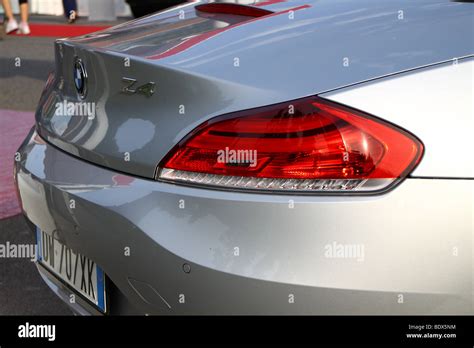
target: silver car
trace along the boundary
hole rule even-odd
[[[474,2],[441,0],[274,0],[225,3],[194,1],[93,34],[55,42],[56,67],[47,82],[37,108],[35,125],[18,151],[15,178],[23,211],[37,238],[37,268],[46,283],[79,314],[473,314],[474,182],[473,136]]]

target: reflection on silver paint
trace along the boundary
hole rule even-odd
[[[146,146],[149,142],[153,140],[155,136],[155,125],[150,121],[131,117],[126,121],[118,128],[114,138],[116,142],[119,152],[132,152],[141,149]]]

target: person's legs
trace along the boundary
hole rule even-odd
[[[20,6],[20,14],[21,20],[19,28],[18,33],[26,35],[30,34],[30,29],[28,23],[28,14],[29,16],[28,9],[28,0],[19,0]]]
[[[29,22],[28,21],[28,14],[29,16],[28,9],[28,0],[21,0],[19,1],[20,5],[20,11],[21,21],[25,23]]]
[[[63,0],[62,3],[63,1],[64,14],[66,18],[68,18],[69,23],[73,23],[76,20],[77,16],[77,5],[76,0]]]
[[[13,15],[12,9],[11,7],[10,0],[2,0],[2,2],[6,18],[8,19],[7,23],[5,27],[5,30],[7,34],[12,32],[18,29],[18,25]]]
[[[13,14],[10,2],[10,0],[2,0],[2,4],[4,9],[5,17],[9,20],[14,20]]]

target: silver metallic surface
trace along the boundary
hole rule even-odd
[[[389,120],[397,125],[409,130],[423,141],[425,149],[424,157],[421,162],[411,175],[419,177],[447,177],[474,178],[474,158],[471,151],[474,126],[474,57],[456,61],[382,79],[321,95],[324,97]]]
[[[136,308],[142,313],[182,314],[247,313],[343,314],[450,313],[472,313],[473,180],[408,179],[387,195],[366,197],[326,197],[265,195],[223,192],[177,186],[124,175],[79,160],[41,141],[31,139],[20,148],[22,161],[17,164],[17,180],[24,211],[28,219],[48,233],[54,232],[60,241],[97,262],[128,300],[128,310]],[[328,250],[337,245],[363,246],[363,253],[347,258],[340,258],[336,253],[328,255]],[[188,274],[183,272],[182,263],[188,263],[193,270]],[[179,294],[186,294],[186,303],[179,303]],[[76,209],[69,209],[70,198],[76,201]],[[295,304],[288,303],[289,294],[295,295]],[[130,247],[131,256],[124,256],[124,247]],[[400,293],[404,298],[404,304],[398,303]]]
[[[474,54],[473,4],[440,0],[422,1],[383,0],[339,1],[296,1],[263,6],[277,13],[251,20],[237,16],[210,16],[194,12],[195,2],[84,37],[57,42],[55,77],[46,86],[36,114],[38,136],[33,130],[19,149],[21,161],[15,163],[16,180],[25,216],[47,233],[52,234],[69,247],[97,262],[113,284],[109,296],[113,314],[473,314],[474,186],[469,138],[473,134],[472,109],[465,102],[472,99],[472,58],[460,59],[457,67],[438,63]],[[263,194],[222,191],[177,185],[153,180],[156,166],[175,144],[202,122],[225,113],[299,98],[319,93],[395,123],[418,136],[425,145],[426,154],[415,173],[390,192],[371,196],[334,196]],[[95,103],[95,118],[57,115],[54,106],[65,101]],[[152,97],[122,94],[122,76],[142,81],[155,81],[158,89]],[[76,56],[83,60],[88,72],[88,94],[83,101],[76,95],[71,66]],[[68,289],[54,290],[65,297]]]
[[[474,54],[474,35],[473,26],[474,8],[473,4],[436,0],[410,1],[406,0],[318,1],[298,1],[284,2],[263,7],[276,11],[273,15],[250,19],[239,16],[210,16],[193,10],[196,2],[83,37],[57,42],[57,47],[62,46],[63,56],[56,54],[56,80],[44,94],[36,115],[40,132],[47,140],[66,151],[92,162],[132,174],[152,178],[157,165],[173,146],[198,125],[212,117],[239,110],[291,100],[411,69]],[[85,61],[89,75],[89,91],[85,102],[96,102],[97,111],[94,120],[54,115],[54,104],[64,100],[77,101],[70,68],[75,56]],[[158,92],[148,99],[138,94],[127,96],[121,93],[123,76],[142,81],[156,81]],[[184,18],[180,18],[180,10],[184,10]],[[123,161],[128,153],[131,161]],[[293,18],[287,11],[293,8]],[[59,88],[62,78],[65,86]]]

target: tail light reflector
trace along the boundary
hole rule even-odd
[[[160,164],[156,179],[168,181],[235,189],[312,192],[365,192],[385,190],[408,175],[422,158],[423,146],[419,140],[408,132],[380,119],[318,97],[309,97],[297,101],[278,104],[217,117],[202,124],[173,148]]]

